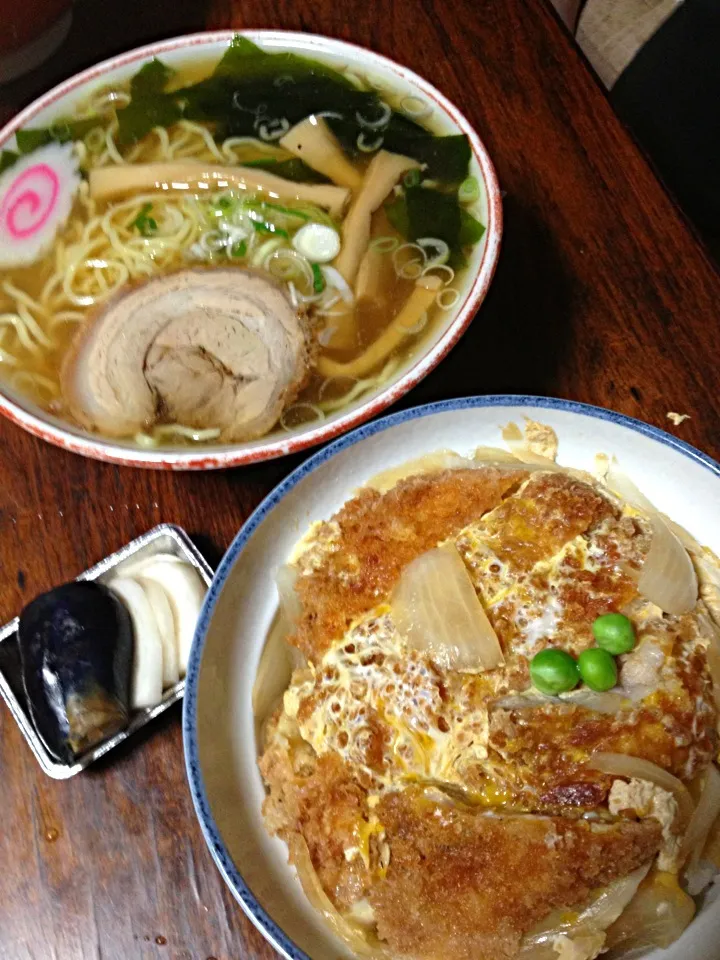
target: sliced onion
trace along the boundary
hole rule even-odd
[[[630,698],[623,693],[612,691],[598,692],[587,689],[580,689],[560,695],[561,703],[569,704],[602,714],[613,715],[633,706]]]
[[[428,551],[415,559],[404,569],[391,601],[393,617],[396,627],[411,648],[426,653],[443,668],[461,670],[490,670],[504,663],[504,657],[496,634],[482,607],[464,563],[454,545],[448,544]]]
[[[713,825],[720,815],[720,773],[712,763],[706,773],[701,795],[689,823],[682,843],[680,855],[682,863],[687,861],[686,870],[686,876],[689,882],[691,873],[696,870],[702,853]],[[689,883],[689,891],[694,894],[700,893],[702,888],[694,891]]]
[[[515,469],[525,471],[531,469],[506,451],[490,447],[477,449],[470,460],[448,449],[443,449],[427,454],[381,472],[370,478],[365,485],[384,493],[406,477],[416,476],[445,470],[462,469],[496,468],[507,471]]]
[[[593,960],[604,952],[605,934],[592,932],[585,934],[577,935],[562,934],[556,935],[553,941],[531,947],[517,956],[524,960]]]
[[[630,779],[634,778],[648,781],[671,793],[677,801],[682,828],[687,824],[692,816],[694,807],[692,798],[687,788],[677,777],[650,761],[622,753],[599,752],[592,755],[587,762],[587,767],[614,776]]]
[[[718,817],[712,826],[704,849],[702,853],[702,859],[712,864],[720,871],[720,817]]]
[[[711,679],[714,703],[720,720],[720,631],[712,617],[701,612],[698,616],[698,626],[701,634],[707,638],[708,642],[706,653],[707,664]]]
[[[708,610],[710,617],[716,627],[720,627],[720,559],[711,551],[702,545],[684,529],[665,517],[667,523],[687,550],[691,557],[697,574],[700,586],[700,595]]]
[[[504,449],[486,446],[480,446],[475,449],[472,459],[475,466],[492,466],[506,470],[518,470],[528,472],[551,470],[573,474],[572,470],[561,467],[552,461],[538,457],[534,460],[528,460],[519,455]]]
[[[533,689],[527,693],[511,694],[503,697],[496,701],[495,706],[502,709],[509,710],[538,709],[550,706],[558,706],[562,705],[562,701],[557,696],[544,695]]]
[[[277,570],[276,579],[280,607],[288,625],[293,626],[297,624],[302,613],[302,604],[296,589],[299,572],[296,566],[292,564],[284,564]]]
[[[311,904],[325,919],[335,935],[339,937],[347,946],[359,956],[374,958],[389,958],[390,956],[381,945],[369,943],[369,935],[365,935],[341,915],[324,891],[313,864],[307,844],[300,834],[294,833],[288,840],[291,861],[295,868],[304,892]]]
[[[526,934],[516,960],[542,960],[553,955],[547,953],[547,949],[556,937],[566,935],[574,939],[604,932],[617,920],[635,895],[639,886],[649,871],[650,864],[646,864],[625,877],[618,879],[602,889],[583,910],[572,909],[573,919],[567,919],[568,908],[559,909],[550,914],[538,927]]]
[[[587,689],[580,689],[558,696],[545,696],[534,690],[525,694],[512,694],[504,697],[497,701],[496,706],[508,710],[540,708],[551,706],[568,707],[579,707],[599,713],[609,715],[614,715],[631,705],[629,698],[623,694],[612,691],[604,692],[597,692]]]
[[[426,253],[428,266],[444,265],[449,258],[450,253],[450,249],[447,243],[440,239],[432,237],[417,238],[417,243]],[[428,256],[427,250],[435,251],[434,256]]]
[[[481,446],[476,448],[473,454],[473,460],[480,462],[485,462],[494,463],[499,462],[517,465],[520,465],[521,462],[517,456],[507,450],[500,448],[485,446]]]
[[[707,651],[707,660],[713,686],[713,695],[715,706],[720,715],[720,650],[712,641]]]
[[[354,295],[352,290],[340,272],[335,268],[326,264],[321,264],[320,269],[322,274],[325,279],[327,285],[337,290],[341,298],[345,303],[352,304],[354,301]]]
[[[364,485],[385,493],[402,480],[408,477],[452,469],[470,468],[474,466],[473,462],[448,449],[443,449],[419,457],[383,471],[370,478]]]
[[[640,886],[635,896],[619,918],[608,931],[607,944],[610,949],[634,950],[639,948],[667,947],[679,938],[694,916],[695,904],[691,897],[681,889],[674,874],[653,871]]]
[[[680,615],[690,611],[696,606],[698,595],[698,579],[692,560],[680,539],[665,519],[630,479],[611,464],[607,476],[607,486],[623,500],[647,516],[652,527],[653,534],[650,549],[643,565],[638,584],[638,590],[643,597],[655,604],[666,613]]]
[[[551,469],[562,469],[556,464],[555,460],[542,455],[535,452],[517,424],[509,423],[502,430],[503,439],[512,453],[520,460],[526,463],[536,464]]]
[[[696,572],[689,555],[680,541],[660,515],[656,513],[650,517],[653,533],[650,549],[643,565],[637,589],[642,595],[667,613],[679,615],[689,612],[695,607],[698,597],[698,584]]]
[[[606,475],[606,481],[608,488],[622,500],[641,512],[648,514],[658,513],[655,507],[628,476],[618,469],[616,464],[611,461],[608,467]]]
[[[288,625],[281,612],[275,618],[268,632],[258,665],[252,692],[252,706],[256,721],[262,725],[272,713],[289,685],[293,671],[307,665],[301,652],[287,643]]]

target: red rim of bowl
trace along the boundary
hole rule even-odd
[[[64,427],[53,425],[0,392],[0,413],[32,434],[66,450],[88,457],[126,466],[175,470],[196,470],[235,467],[291,454],[335,438],[380,413],[412,389],[444,358],[465,332],[487,292],[496,268],[502,234],[502,199],[495,169],[482,141],[463,114],[443,95],[420,76],[386,57],[354,44],[318,35],[287,31],[259,30],[222,30],[178,37],[143,46],[104,61],[68,79],[29,105],[0,130],[0,149],[21,128],[33,120],[41,112],[84,85],[120,67],[179,49],[228,42],[238,33],[260,42],[316,47],[320,53],[329,46],[352,57],[358,51],[371,58],[404,81],[409,82],[437,105],[469,139],[474,157],[481,171],[487,194],[487,228],[485,246],[476,276],[453,320],[437,343],[424,354],[395,382],[391,384],[376,397],[336,420],[297,436],[276,439],[249,449],[239,449],[230,445],[213,451],[189,448],[181,451],[155,450],[135,450],[102,438],[74,432],[71,425]]]

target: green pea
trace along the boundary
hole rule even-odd
[[[597,647],[586,650],[579,655],[578,662],[579,673],[584,683],[594,691],[602,692],[610,689],[616,684],[618,675],[616,662],[611,654],[605,650]]]
[[[615,656],[629,652],[635,645],[636,640],[634,628],[630,620],[624,615],[617,613],[610,613],[597,617],[592,628],[597,645],[604,650]]]
[[[530,672],[533,685],[543,694],[554,695],[571,690],[578,684],[580,677],[577,663],[573,657],[564,651],[550,648],[542,651],[535,655],[530,664]]]

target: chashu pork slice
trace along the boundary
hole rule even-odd
[[[126,288],[108,300],[77,335],[62,370],[63,393],[70,411],[80,424],[110,436],[130,436],[159,422],[179,423],[199,429],[220,428],[220,441],[246,441],[267,434],[294,398],[307,375],[308,363],[304,330],[288,298],[278,285],[256,272],[235,268],[219,269],[188,269]]]

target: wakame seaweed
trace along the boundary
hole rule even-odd
[[[339,92],[357,92],[338,72],[323,64],[291,53],[267,54],[246,38],[238,35],[233,40],[210,76],[192,85],[167,93],[163,92],[171,74],[157,58],[145,65],[131,83],[131,103],[118,112],[119,127],[118,138],[122,145],[142,139],[155,126],[169,126],[182,117],[199,122],[214,123],[219,137],[256,135],[259,123],[272,121],[282,116],[291,123],[297,122],[317,110],[338,108],[344,102]],[[288,87],[293,84],[292,97],[288,97]]]
[[[13,165],[18,160],[20,155],[16,151],[3,150],[0,154],[0,174]]]
[[[437,136],[399,114],[393,113],[387,126],[382,132],[382,148],[417,160],[425,166],[424,175],[428,178],[447,183],[459,183],[467,176],[471,154],[469,142],[465,134]],[[357,146],[357,138],[362,129],[356,122],[329,118],[328,123],[345,151],[353,157],[361,153]],[[380,102],[374,95],[369,95],[374,99],[369,103],[364,104],[365,109]],[[373,139],[370,132],[368,138]]]
[[[358,141],[360,137],[385,149],[412,157],[425,165],[427,177],[446,183],[460,183],[467,175],[471,153],[466,135],[436,136],[411,119],[394,110],[382,132],[372,127],[373,118],[382,115],[382,102],[376,92],[359,90],[342,74],[326,64],[292,53],[267,53],[245,37],[236,36],[210,76],[192,85],[170,92],[165,89],[172,73],[157,59],[145,64],[131,83],[131,102],[118,111],[118,140],[123,146],[140,140],[155,126],[170,126],[182,118],[213,125],[217,140],[232,136],[267,136],[270,140],[277,131],[293,125],[313,114],[331,114],[326,119],[346,151],[352,156],[359,154]]]
[[[485,231],[485,227],[458,204],[456,195],[419,185],[407,188],[384,207],[390,223],[406,238],[413,242],[425,237],[433,237],[444,241],[451,250],[450,263],[453,267],[464,263],[463,248],[478,243]]]
[[[22,129],[16,132],[17,151],[3,150],[0,154],[0,174],[14,165],[21,155],[26,155],[52,142],[65,143],[83,138],[90,130],[102,123],[101,118],[91,117],[80,120],[60,120],[46,128],[38,128]]]
[[[163,93],[173,71],[155,57],[143,66],[131,81],[130,88],[131,100],[127,106],[118,110],[117,115],[119,124],[118,139],[121,144],[136,142],[147,134],[156,126],[169,127],[183,117],[182,106],[170,95]]]
[[[173,74],[172,70],[155,57],[146,63],[131,80],[130,90],[131,98],[156,95],[162,93]]]
[[[360,110],[375,98],[373,94],[348,89],[322,76],[293,79],[281,77],[285,82],[279,87],[271,79],[248,79],[239,86],[238,81],[212,78],[176,92],[183,102],[184,116],[195,121],[218,123],[218,133],[223,136],[244,135],[257,135],[263,123],[270,129],[275,125],[292,126],[314,113],[328,112],[335,113]]]
[[[480,241],[485,232],[486,227],[466,210],[460,206],[460,227],[459,242],[461,246],[470,246],[475,244]]]
[[[46,128],[38,128],[22,129],[16,132],[17,147],[20,154],[27,154],[52,142],[65,143],[77,140],[83,139],[90,130],[102,124],[102,119],[97,117],[90,117],[79,120],[59,120]]]
[[[324,76],[349,89],[355,88],[343,75],[326,64],[290,52],[267,53],[247,38],[239,34],[234,37],[225,53],[213,72],[213,78],[228,78],[241,81],[251,78],[263,78],[275,81],[279,78],[290,77],[296,80],[302,77],[311,77]]]

